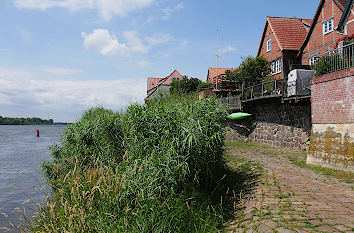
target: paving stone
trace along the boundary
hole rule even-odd
[[[342,231],[348,232],[350,229],[344,226],[340,225],[336,225],[335,227],[334,225],[334,228]]]
[[[316,226],[316,230],[326,232],[345,231],[352,230],[354,226],[354,191],[351,184],[340,182],[335,178],[331,177],[326,177],[319,173],[293,165],[289,160],[287,154],[293,154],[293,150],[276,147],[268,147],[264,148],[241,148],[229,149],[228,154],[234,154],[247,160],[259,162],[264,166],[264,175],[258,184],[264,184],[256,188],[254,196],[251,201],[245,203],[245,213],[252,213],[246,216],[252,218],[255,213],[267,219],[260,222],[257,233],[267,229],[262,227],[264,226],[270,229],[279,229],[283,232],[293,232],[285,227],[292,226],[296,227],[298,232],[315,232],[314,229],[306,227],[310,223]],[[256,212],[252,212],[255,205],[258,208]],[[333,225],[337,225],[338,227],[327,226],[326,224]],[[279,150],[279,155],[273,153]],[[253,219],[260,220],[257,216]],[[249,226],[249,221],[245,226]]]
[[[280,233],[294,233],[294,231],[288,229],[283,227],[279,227],[281,228],[276,228],[276,230]]]
[[[310,220],[310,223],[314,225],[319,225],[323,222],[322,221],[318,219],[313,219],[315,220]]]
[[[305,228],[301,229],[304,230],[306,232],[316,232],[314,229],[310,228]]]
[[[323,226],[316,227],[316,230],[324,232],[332,232],[330,233],[334,232],[334,229],[332,227],[325,225],[321,225]]]

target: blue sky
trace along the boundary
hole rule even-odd
[[[15,117],[32,117],[51,118],[57,121],[76,121],[84,110],[94,106],[102,106],[118,110],[132,102],[142,102],[146,94],[146,77],[160,77],[169,75],[175,68],[185,75],[205,80],[208,67],[216,67],[216,29],[219,29],[219,44],[220,54],[219,67],[236,67],[240,62],[242,56],[255,55],[258,47],[266,16],[278,16],[312,18],[320,0],[255,0],[251,1],[231,0],[67,0],[1,0],[0,5],[0,115]]]

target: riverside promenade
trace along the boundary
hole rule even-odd
[[[322,168],[309,166],[304,163],[305,155],[304,151],[262,145],[253,143],[247,144],[246,142],[245,146],[237,147],[227,147],[227,153],[231,155],[250,161],[255,161],[262,165],[264,169],[254,194],[244,198],[240,205],[241,211],[238,213],[237,218],[226,226],[227,232],[277,232],[281,233],[292,232],[354,232],[354,189],[353,176],[349,173],[337,174],[336,171],[328,169],[323,172]],[[334,177],[332,173],[336,173]]]

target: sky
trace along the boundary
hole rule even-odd
[[[146,96],[147,77],[167,77],[175,68],[183,75],[206,80],[208,67],[216,67],[217,29],[219,33],[219,67],[237,67],[245,56],[256,55],[267,15],[276,16],[308,18],[312,20],[320,0],[255,0],[251,1],[233,0],[0,0],[0,115],[10,117],[40,117],[44,119],[52,119],[56,122],[73,122],[79,119],[83,111],[96,106],[100,106],[119,111],[134,102],[143,103]]]

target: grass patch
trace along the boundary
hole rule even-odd
[[[226,141],[225,144],[225,146],[239,148],[259,148],[264,146],[264,145],[256,143],[248,142],[242,142],[234,141],[236,142]]]
[[[320,173],[326,176],[331,176],[336,178],[343,182],[350,183],[354,183],[354,173],[348,171],[344,171],[331,168],[327,168],[308,164],[306,164],[306,152],[300,150],[277,147],[273,147],[268,145],[256,143],[246,142],[235,142],[225,141],[225,145],[229,147],[246,149],[248,148],[252,151],[266,155],[273,156],[280,156],[290,159],[291,163],[302,168],[309,169],[317,173]]]
[[[263,172],[264,168],[263,167],[260,163],[253,161],[249,161],[243,158],[242,158],[232,155],[226,153],[225,155],[224,153],[224,157],[227,162],[228,166],[233,170],[235,171],[239,171],[244,173],[248,173],[252,172],[255,173],[259,173]]]
[[[306,155],[304,151],[303,153],[296,155],[290,155],[288,156],[292,164],[293,164],[302,168],[310,169],[311,170],[317,173],[320,173],[326,176],[331,176],[336,178],[340,180],[341,181],[348,183],[353,183],[354,181],[354,173],[347,171],[338,170],[336,169],[323,167],[309,164],[306,163]]]

